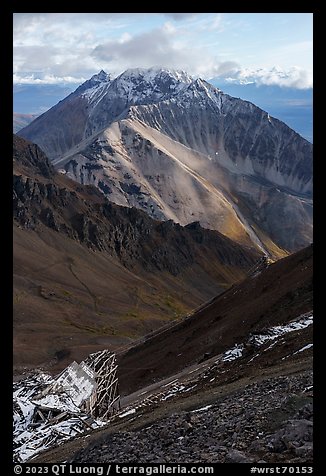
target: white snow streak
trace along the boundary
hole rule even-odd
[[[298,353],[302,352],[308,349],[313,347],[313,346],[312,342],[311,344],[308,344],[297,351],[292,355],[294,355]]]
[[[192,413],[200,412],[205,411],[212,407],[212,405],[208,405],[203,407],[202,407],[198,409],[192,411]]]
[[[121,418],[125,418],[124,417],[129,415],[132,414],[136,413],[136,409],[132,408],[134,409],[131,409],[123,413],[118,415],[120,419]]]

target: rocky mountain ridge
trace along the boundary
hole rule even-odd
[[[178,318],[243,277],[261,255],[249,248],[243,248],[218,232],[204,229],[196,222],[183,227],[171,221],[161,222],[150,218],[146,213],[134,208],[124,208],[109,202],[96,187],[78,184],[56,171],[38,146],[14,135],[13,215],[14,219],[14,291],[15,365],[50,363],[61,368],[70,357],[79,359],[104,345],[116,348],[153,330],[171,320]],[[42,345],[33,345],[34,338],[42,340]]]
[[[249,102],[231,97],[201,79],[195,79],[182,72],[153,69],[128,70],[112,80],[104,71],[94,76],[69,96],[20,132],[20,136],[33,140],[46,152],[59,170],[80,183],[95,185],[112,201],[120,205],[140,208],[155,219],[172,220],[184,225],[197,220],[206,228],[218,230],[241,244],[248,244],[276,257],[284,255],[284,250],[294,251],[310,243],[312,235],[312,145],[285,125]]]
[[[46,157],[36,145],[27,143],[22,139],[14,137],[14,167],[20,170],[28,168],[34,172],[27,177],[22,174],[14,174],[14,193],[13,208],[14,218],[23,228],[36,229],[39,223],[79,241],[94,249],[107,252],[118,258],[123,264],[131,266],[136,262],[141,263],[149,270],[153,267],[161,270],[165,269],[176,275],[186,266],[193,265],[197,252],[192,249],[200,243],[200,254],[210,253],[209,248],[216,254],[214,259],[221,260],[227,265],[251,266],[258,254],[247,252],[217,231],[204,230],[197,221],[184,227],[170,221],[160,222],[152,220],[144,212],[131,208],[124,208],[108,202],[96,188],[90,186],[78,187],[71,191],[71,180],[59,176],[59,182],[55,183],[56,172]]]

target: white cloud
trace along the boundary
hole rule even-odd
[[[13,50],[13,54],[15,59],[14,65],[17,70],[26,71],[45,70],[55,64],[57,59],[57,55],[60,54],[60,49],[56,47],[48,45],[47,46],[39,45],[34,45],[30,46],[14,46]]]
[[[49,13],[37,14],[33,13],[21,14],[14,14],[13,31],[13,40],[14,46],[53,45],[67,49],[90,45],[94,46],[103,32],[107,35],[114,34],[127,28],[129,24],[128,16],[124,18],[122,14],[72,13]]]
[[[131,36],[128,32],[124,32],[121,36],[119,40],[120,43],[124,43],[131,40],[132,37]]]
[[[312,86],[312,73],[303,68],[295,67],[284,68],[284,64],[289,64],[288,56],[293,57],[299,51],[307,57],[311,56],[311,42],[304,40],[298,43],[290,43],[281,47],[273,46],[265,56],[267,62],[262,70],[255,67],[245,68],[233,59],[244,61],[241,57],[236,58],[237,48],[230,43],[222,43],[221,37],[227,30],[235,27],[225,14],[163,13],[159,14],[125,13],[19,13],[14,15],[14,83],[61,84],[81,81],[103,69],[115,76],[127,68],[161,66],[178,69],[183,69],[193,76],[200,76],[205,79],[217,77],[242,83],[254,82],[258,84],[276,84],[304,89]],[[277,59],[283,67],[268,67],[277,63]]]
[[[165,22],[162,28],[163,28],[163,31],[170,34],[175,34],[177,31],[176,27],[170,22]]]
[[[210,29],[208,30],[215,30],[222,31],[224,30],[223,19],[222,15],[220,14],[216,14],[208,28]]]
[[[13,83],[16,84],[40,84],[38,85],[45,84],[79,84],[85,81],[90,78],[81,77],[63,76],[58,77],[53,75],[42,75],[42,77],[39,77],[33,74],[27,75],[22,76],[14,72],[13,79]]]
[[[136,35],[128,37],[122,42],[118,40],[110,40],[97,45],[92,52],[93,59],[105,65],[108,70],[121,71],[128,68],[135,67],[143,67],[162,66],[179,69],[184,69],[193,74],[200,74],[203,63],[207,65],[206,59],[203,61],[205,54],[203,50],[193,45],[191,47],[179,41],[179,37],[174,35],[177,31],[169,24],[165,23],[162,27]]]
[[[250,82],[254,82],[259,85],[261,84],[268,85],[275,85],[300,89],[305,89],[312,88],[313,86],[312,74],[307,71],[297,67],[293,67],[288,70],[285,70],[279,67],[275,67],[271,69],[262,68],[257,70],[247,68],[240,70],[236,76],[231,79],[246,83]]]
[[[20,13],[14,15],[14,73],[31,82],[32,73],[42,74],[52,78],[71,77],[89,76],[104,68],[112,74],[117,74],[128,68],[137,67],[165,66],[170,68],[183,69],[194,75],[205,74],[208,65],[214,65],[214,60],[205,49],[194,43],[193,35],[196,23],[198,27],[203,25],[203,14],[189,13],[164,13],[160,14],[122,13],[91,14],[73,13],[66,14],[60,13]],[[149,31],[149,25],[156,14],[155,21],[159,26]],[[146,23],[140,32],[137,24],[138,20]],[[220,22],[220,16],[214,16],[213,26]],[[164,22],[164,17],[169,20]]]
[[[225,62],[218,63],[213,69],[213,74],[216,76],[221,78],[228,77],[231,75],[233,75],[237,76],[241,70],[241,66],[236,62],[232,61],[223,61]]]

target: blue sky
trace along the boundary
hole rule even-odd
[[[313,71],[312,58],[313,13],[103,13],[15,13],[14,18],[14,84],[79,84],[102,69],[116,76],[127,68],[159,66],[185,70],[192,75],[208,79],[217,77],[226,82],[266,84],[302,89],[311,88]]]

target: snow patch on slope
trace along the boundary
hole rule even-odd
[[[265,333],[253,335],[249,338],[249,343],[259,346],[263,345],[264,343],[268,341],[277,339],[285,334],[299,330],[303,329],[313,324],[313,315],[312,310],[311,312],[301,315],[298,319],[293,321],[286,325],[281,326],[275,326],[268,329]]]

